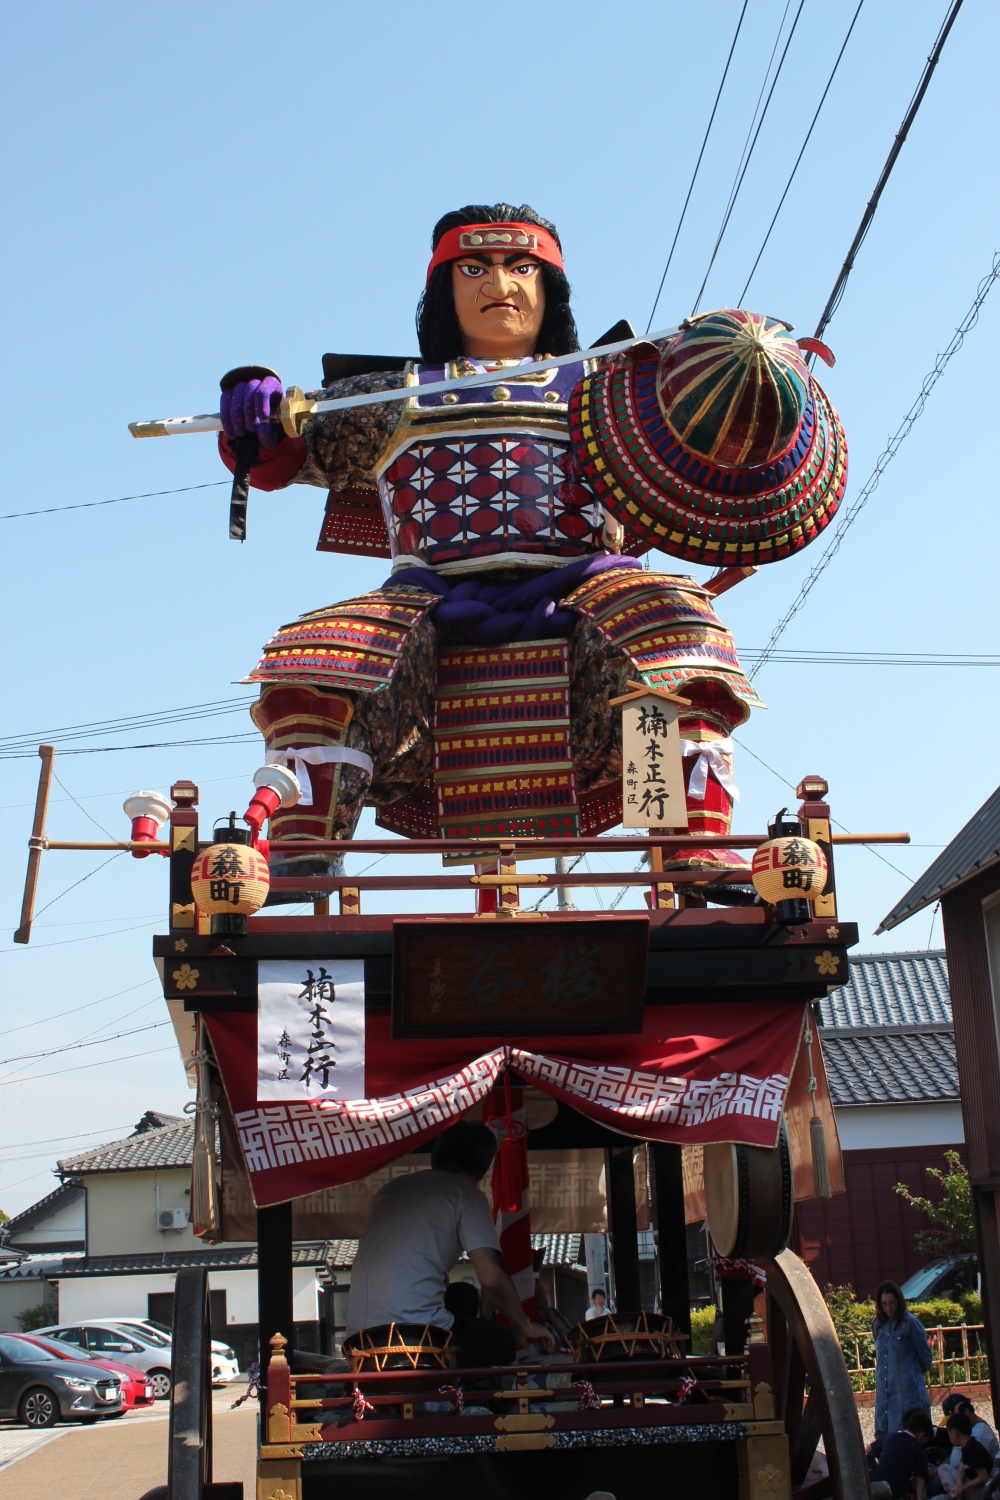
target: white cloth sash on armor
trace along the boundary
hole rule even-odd
[[[297,778],[301,788],[300,807],[313,806],[313,790],[308,770],[309,765],[333,764],[340,763],[353,765],[363,770],[371,777],[373,773],[373,762],[371,757],[364,752],[347,747],[317,746],[270,750],[266,753],[265,764],[287,766]]]
[[[734,802],[741,800],[739,791],[732,777],[731,760],[733,749],[732,739],[728,737],[708,742],[700,742],[681,738],[681,745],[683,758],[698,757],[691,774],[688,786],[688,797],[695,801],[705,801],[709,771],[713,775]]]

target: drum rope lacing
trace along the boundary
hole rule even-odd
[[[460,1386],[447,1385],[443,1385],[438,1388],[441,1394],[454,1396],[456,1413],[460,1418],[464,1413],[464,1394]]]

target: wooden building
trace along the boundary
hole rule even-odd
[[[878,931],[889,930],[917,912],[940,901],[948,963],[966,1147],[976,1225],[994,1407],[1000,1405],[1000,791],[999,787],[887,916]]]

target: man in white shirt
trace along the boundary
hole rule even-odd
[[[347,1334],[396,1322],[453,1329],[459,1366],[505,1364],[514,1358],[516,1338],[550,1350],[554,1339],[548,1330],[528,1319],[510,1278],[500,1264],[501,1252],[489,1203],[477,1185],[491,1164],[497,1148],[495,1134],[482,1123],[460,1122],[444,1132],[432,1145],[431,1170],[391,1179],[373,1198],[354,1262],[346,1313]],[[478,1317],[457,1323],[445,1304],[448,1274],[463,1252],[467,1253],[480,1286],[514,1331]]]

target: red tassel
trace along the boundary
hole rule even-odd
[[[506,1123],[506,1132],[501,1142],[498,1155],[498,1209],[505,1213],[515,1213],[521,1208],[521,1167],[519,1142],[513,1138],[512,1129],[513,1123],[508,1116]]]

